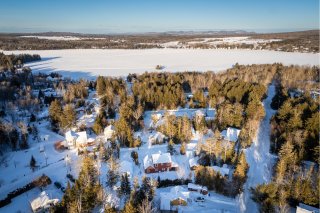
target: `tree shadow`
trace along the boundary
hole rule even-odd
[[[55,57],[45,57],[41,58],[41,62],[48,61],[60,58],[62,57],[57,57],[59,56]]]
[[[91,72],[77,71],[71,71],[55,69],[49,66],[42,66],[44,67],[39,67],[32,69],[33,73],[42,73],[46,74],[55,73],[61,74],[63,78],[69,78],[73,80],[85,79],[90,80],[95,80],[97,77],[97,75],[95,75]]]

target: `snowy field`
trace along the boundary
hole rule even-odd
[[[21,53],[40,54],[43,60],[28,64],[35,72],[42,72],[46,73],[55,72],[59,72],[64,76],[76,79],[81,78],[94,78],[99,75],[110,76],[125,76],[130,73],[142,73],[146,71],[155,71],[156,65],[161,65],[165,68],[161,71],[221,71],[231,67],[236,63],[243,64],[257,64],[274,63],[278,62],[287,65],[295,64],[300,65],[319,65],[319,54],[307,53],[280,52],[280,51],[233,49],[235,50],[219,49],[173,49],[168,48],[164,49],[143,49],[136,50],[128,49],[124,50],[116,49],[83,49],[61,50],[4,51],[5,54],[17,54]]]

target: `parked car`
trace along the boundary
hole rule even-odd
[[[54,182],[54,184],[56,187],[56,188],[60,189],[62,187],[61,183],[58,182]]]
[[[206,200],[202,197],[197,197],[195,200],[195,202],[204,202]]]

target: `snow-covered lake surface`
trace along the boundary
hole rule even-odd
[[[141,49],[137,50],[127,49],[122,50],[118,49],[83,49],[61,50],[41,50],[19,51],[4,51],[5,54],[17,54],[21,53],[40,54],[42,61],[35,62],[28,64],[35,72],[41,72],[45,73],[56,72],[60,72],[64,76],[74,78],[94,78],[99,75],[110,76],[125,76],[130,73],[142,73],[146,71],[155,71],[156,64],[164,66],[163,71],[221,71],[231,67],[236,63],[243,64],[251,64],[282,63],[285,65],[297,64],[295,65],[319,65],[319,54],[307,53],[300,53],[260,50],[253,50],[235,49],[231,50],[223,49],[174,49],[166,48],[164,49]]]

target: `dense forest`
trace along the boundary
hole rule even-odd
[[[319,139],[320,126],[319,119],[319,96],[311,97],[310,91],[319,89],[319,68],[315,67],[311,68],[300,67],[287,67],[276,73],[277,81],[277,93],[273,99],[272,107],[278,111],[271,120],[271,151],[279,157],[274,169],[274,174],[272,182],[268,184],[259,185],[254,189],[252,189],[254,200],[261,205],[260,211],[265,212],[285,212],[289,211],[289,206],[295,206],[301,203],[313,206],[318,207],[320,202],[319,197],[320,184],[319,169],[319,156],[320,152]]]
[[[0,53],[0,71],[14,70],[14,69],[22,67],[23,65],[24,64],[29,62],[41,60],[41,59],[40,55],[35,54],[33,55],[25,54],[13,55],[6,55],[1,52]]]
[[[89,49],[93,48],[108,49],[135,49],[158,48],[164,48],[161,44],[174,41],[178,41],[180,46],[181,45],[187,48],[198,48],[207,49],[211,48],[248,49],[262,49],[283,51],[290,52],[298,51],[299,52],[311,52],[315,53],[319,52],[319,30],[312,30],[310,31],[279,33],[259,34],[244,32],[231,34],[233,32],[203,33],[194,33],[190,34],[176,33],[165,33],[126,35],[104,35],[65,33],[50,33],[28,34],[26,36],[72,36],[82,38],[78,40],[53,40],[39,39],[35,37],[22,37],[27,34],[0,34],[0,49],[5,50],[31,50],[62,49]],[[192,43],[195,41],[200,41],[204,38],[209,38],[213,41],[220,38],[234,36],[248,36],[254,39],[280,39],[277,41],[273,41],[269,43],[263,43],[256,45],[243,43],[237,44],[227,43],[212,45],[206,42]]]

